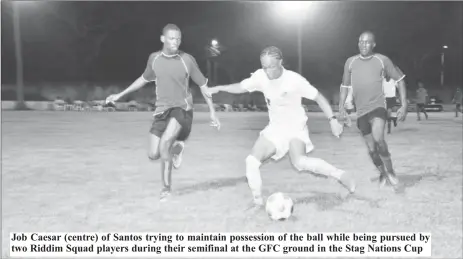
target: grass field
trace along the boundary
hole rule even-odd
[[[3,259],[8,253],[8,236],[11,231],[40,232],[124,232],[187,232],[285,232],[431,232],[433,258],[462,258],[462,120],[454,118],[452,113],[431,113],[428,121],[416,121],[415,114],[410,114],[406,122],[393,129],[393,134],[387,137],[397,173],[406,188],[397,194],[390,189],[380,190],[369,179],[377,175],[356,128],[348,128],[340,140],[330,134],[329,125],[321,113],[310,113],[309,127],[315,150],[311,155],[323,158],[337,167],[354,172],[358,184],[357,193],[346,197],[345,190],[333,180],[293,171],[287,158],[277,163],[273,162],[263,165],[262,174],[266,196],[275,191],[286,192],[295,200],[296,206],[294,217],[286,222],[271,222],[264,211],[250,214],[244,211],[250,204],[250,194],[245,179],[245,159],[260,131],[267,123],[267,113],[219,113],[223,129],[219,132],[208,126],[208,113],[196,113],[193,130],[186,147],[182,167],[173,174],[174,192],[168,203],[159,203],[160,179],[159,163],[150,162],[147,157],[148,131],[151,121],[151,113],[3,112],[2,113],[2,181]]]

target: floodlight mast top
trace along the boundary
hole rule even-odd
[[[277,5],[275,6],[276,10],[278,13],[286,18],[295,19],[303,19],[307,10],[309,9],[313,2],[309,1],[279,1],[274,3]]]

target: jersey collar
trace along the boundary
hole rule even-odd
[[[161,55],[164,55],[162,56],[170,58],[174,57],[179,56],[179,55],[178,51],[176,54],[171,55],[165,54],[165,53],[161,51]]]
[[[373,58],[373,57],[375,54],[376,53],[372,53],[370,56],[364,57],[360,54],[359,53],[359,58],[365,60],[367,60]]]

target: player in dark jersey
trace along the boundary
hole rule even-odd
[[[427,121],[428,118],[428,114],[426,112],[425,107],[429,100],[428,92],[427,91],[424,87],[424,85],[422,81],[418,81],[418,88],[416,92],[416,106],[417,120],[419,121],[421,120],[420,113],[423,112]]]
[[[207,94],[207,80],[201,72],[193,56],[179,50],[181,42],[181,31],[175,24],[168,24],[163,29],[161,39],[163,46],[162,50],[155,52],[150,55],[143,75],[141,76],[125,90],[118,94],[112,95],[107,98],[107,102],[115,102],[123,96],[139,89],[149,82],[156,82],[156,108],[154,114],[154,119],[150,131],[150,148],[148,156],[152,160],[156,160],[161,159],[161,166],[163,187],[161,191],[161,202],[171,193],[171,177],[172,167],[179,168],[181,161],[181,156],[183,152],[184,142],[188,137],[191,131],[193,118],[193,98],[189,88],[189,79],[191,78],[200,88],[210,110],[211,125],[220,128],[220,123],[215,114],[215,110],[211,98]]]
[[[458,87],[456,90],[454,97],[452,101],[456,106],[455,107],[455,117],[458,117],[458,112],[462,113],[462,111],[461,106],[463,97],[461,89]]]
[[[388,147],[384,137],[385,135],[385,124],[387,120],[386,99],[383,91],[382,82],[385,77],[390,78],[398,83],[402,106],[397,112],[398,121],[404,121],[407,113],[406,87],[403,79],[404,75],[395,67],[390,59],[383,55],[373,52],[375,45],[375,38],[373,33],[369,32],[365,32],[360,35],[358,45],[360,54],[348,58],[345,64],[344,71],[340,93],[339,111],[341,116],[345,116],[345,109],[344,105],[348,93],[348,89],[352,87],[353,99],[356,105],[358,119],[357,120],[357,125],[362,134],[368,148],[371,159],[380,172],[380,186],[383,186],[388,180],[391,185],[396,186],[399,182],[395,174]]]

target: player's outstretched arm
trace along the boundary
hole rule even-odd
[[[211,115],[216,113],[215,112],[215,111],[212,99],[208,91],[208,89],[207,85],[202,85],[204,86],[200,86],[201,93],[209,108]]]
[[[408,106],[407,97],[406,85],[404,81],[402,80],[397,83],[397,87],[399,91],[400,98],[402,106]]]
[[[350,67],[352,63],[352,57],[346,60],[343,73],[342,82],[340,89],[339,111],[339,112],[341,116],[345,116],[345,105],[347,97],[349,93],[349,88],[351,88],[351,71]]]
[[[408,110],[408,105],[406,91],[406,86],[404,80],[399,80],[401,81],[397,82],[397,86],[399,90],[399,93],[401,101],[401,107],[397,112],[397,116],[399,120],[400,121],[404,121],[406,117]]]
[[[319,92],[314,100],[315,101],[316,101],[319,106],[322,110],[326,116],[328,118],[332,118],[334,115],[333,111],[329,102],[323,95]]]
[[[211,94],[215,94],[222,91],[234,94],[239,94],[248,92],[248,90],[243,87],[241,83],[237,83],[233,84],[227,85],[213,87],[208,89],[208,93]]]
[[[349,90],[349,86],[347,86],[341,85],[340,89],[339,106],[339,110],[340,112],[345,110],[345,105]]]
[[[238,83],[213,87],[208,90],[209,94],[215,94],[221,91],[230,93],[234,94],[238,94],[257,91],[262,91],[261,85],[260,81],[261,83],[262,76],[266,76],[262,70],[259,70],[254,73],[252,73],[250,77]]]
[[[207,85],[206,84],[199,87],[203,96],[208,106],[210,111],[211,125],[212,126],[217,128],[217,130],[220,130],[221,125],[220,122],[215,113],[215,108],[212,99],[211,95],[209,93]]]
[[[157,56],[157,53],[153,53],[149,56],[145,70],[142,75],[138,78],[128,87],[123,91],[117,94],[112,95],[110,96],[106,99],[106,103],[113,102],[114,102],[126,95],[130,93],[138,90],[144,86],[147,84],[145,83],[151,82],[156,80],[156,76],[153,67],[154,62]]]
[[[117,94],[110,95],[106,100],[107,103],[112,102],[114,102],[118,100],[124,96],[130,93],[138,90],[144,86],[147,82],[141,75],[139,78],[134,81],[131,85],[121,92]]]
[[[338,121],[334,115],[331,106],[326,98],[319,92],[315,98],[314,99],[322,110],[327,118],[329,119],[330,124],[333,136],[339,137],[342,133],[343,129],[343,127]]]

